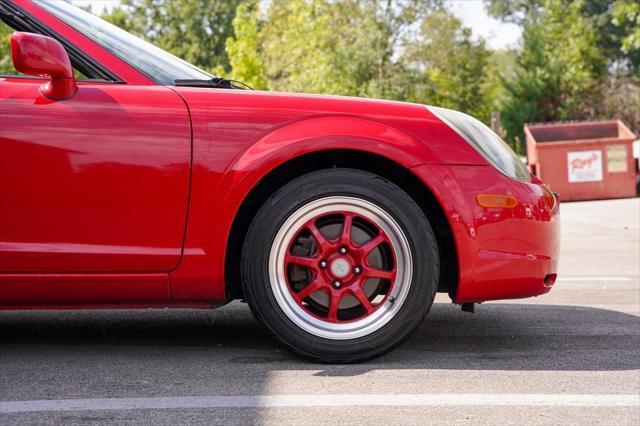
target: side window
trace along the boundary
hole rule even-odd
[[[14,32],[12,28],[0,20],[0,75],[13,74],[17,74],[17,72],[14,68],[12,63],[11,54],[10,38],[12,33]]]
[[[11,56],[11,46],[10,39],[15,30],[0,19],[0,75],[22,75],[14,68]],[[74,67],[74,72],[76,79],[82,80],[87,78],[84,74]]]

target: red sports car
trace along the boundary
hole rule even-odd
[[[456,111],[400,102],[242,90],[237,84],[211,75],[61,0],[0,0],[0,19],[15,31],[10,40],[15,75],[0,75],[0,306],[5,309],[144,308],[152,307],[209,308],[237,299],[246,299],[255,317],[288,347],[305,356],[319,361],[346,362],[369,359],[391,350],[417,329],[439,290],[468,310],[485,300],[530,297],[548,292],[556,279],[559,247],[559,202],[501,139],[478,120]]]

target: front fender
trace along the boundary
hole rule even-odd
[[[326,116],[301,120],[277,129],[256,142],[240,155],[229,167],[229,172],[260,170],[269,164],[274,163],[283,163],[298,156],[321,150],[338,149],[353,149],[374,153],[388,158],[408,168],[423,163],[438,162],[438,157],[434,155],[429,146],[406,133],[378,121],[355,117],[344,117]]]
[[[424,108],[412,108],[403,117],[366,117],[340,114],[302,115],[278,123],[277,109],[271,108],[272,115],[265,116],[257,115],[254,124],[227,103],[227,107],[219,109],[221,122],[215,120],[207,103],[191,109],[194,119],[194,163],[189,215],[182,260],[179,268],[170,274],[173,301],[225,301],[225,276],[224,267],[227,247],[233,222],[243,202],[255,186],[271,172],[291,160],[310,153],[332,150],[356,150],[383,157],[408,169],[423,164],[473,163],[483,160],[468,144]],[[258,133],[267,126],[266,119],[276,125],[262,135]],[[229,160],[223,159],[240,145],[245,145]],[[252,134],[257,136],[256,141],[247,143]]]
[[[238,198],[244,199],[255,185],[270,172],[287,162],[298,157],[315,152],[340,149],[356,150],[382,156],[407,168],[426,163],[438,163],[440,158],[432,152],[429,146],[404,132],[374,120],[351,117],[326,116],[298,121],[280,128],[262,138],[239,155],[223,174],[219,187],[218,198],[227,201],[224,206],[235,205],[234,214],[241,202],[237,202]]]
[[[196,184],[192,188],[188,228],[182,261],[178,269],[171,274],[172,298],[177,301],[219,301],[225,299],[224,282],[224,266],[227,246],[233,222],[242,204],[253,189],[268,174],[285,163],[303,155],[321,151],[345,149],[362,151],[384,157],[407,168],[424,163],[437,162],[438,158],[429,147],[415,137],[379,121],[354,117],[331,115],[304,119],[283,125],[268,133],[241,151],[218,176],[216,186],[207,191]],[[211,177],[207,179],[211,184],[215,171],[201,167],[196,161],[193,172],[199,176],[205,173]]]

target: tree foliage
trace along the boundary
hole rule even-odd
[[[273,0],[261,14],[257,3],[251,6],[251,12],[243,4],[238,9],[235,35],[227,41],[227,52],[233,65],[232,76],[250,81],[266,81],[266,87],[275,90],[351,95],[365,95],[392,98],[403,96],[393,82],[398,69],[393,60],[395,50],[408,35],[411,23],[423,16],[436,5],[439,1],[399,1],[347,0],[338,2],[329,0]],[[239,31],[240,26],[249,31]]]
[[[418,38],[406,45],[406,52],[402,59],[410,82],[407,98],[415,102],[436,104],[445,107],[463,111],[486,120],[490,114],[490,102],[488,93],[486,68],[490,54],[482,40],[474,41],[470,29],[463,27],[460,20],[444,9],[440,9],[426,16],[421,24]]]
[[[371,26],[365,28],[369,23],[359,11],[360,5],[355,2],[340,2],[318,1],[308,2],[303,0],[277,1],[272,2],[267,12],[267,17],[262,34],[262,42],[266,72],[270,88],[274,90],[352,95],[361,94],[363,73],[368,74],[368,57],[374,50],[371,34],[375,39],[375,30]]]
[[[575,3],[579,3],[579,12],[588,20],[599,35],[597,45],[608,60],[610,65],[622,71],[634,75],[640,72],[640,2],[633,0],[561,0],[564,8],[575,7]],[[547,5],[546,0],[484,0],[489,14],[506,22],[516,23],[523,26],[531,22]]]
[[[591,87],[585,93],[580,103],[576,103],[569,112],[570,116],[581,119],[600,118],[617,118],[623,121],[634,131],[636,135],[640,136],[640,84],[635,80],[627,76],[611,76],[607,75],[597,80],[593,81]]]
[[[0,53],[3,53],[0,56],[0,74],[4,74],[15,73],[10,53],[11,51],[10,39],[13,32],[12,29],[1,21],[0,22]]]
[[[260,23],[258,17],[259,10],[257,2],[246,2],[239,5],[233,21],[233,29],[235,34],[242,34],[242,37],[235,38],[229,37],[226,41],[226,48],[234,78],[243,81],[258,90],[262,90],[267,89],[267,80],[261,53],[262,51],[260,36]]]
[[[150,42],[206,70],[229,69],[229,62],[225,46],[226,41],[233,33],[233,20],[238,6],[243,0],[122,0],[121,5],[104,14],[103,18],[132,33],[141,36]]]
[[[594,81],[605,73],[605,58],[598,47],[598,34],[589,21],[581,12],[581,1],[576,1],[568,6],[561,0],[545,0],[541,9],[524,24],[523,47],[517,58],[515,73],[512,78],[504,80],[504,84],[509,96],[503,107],[502,117],[509,141],[523,140],[523,124],[529,122],[539,122],[563,120],[577,118],[571,115],[571,111],[575,111]]]
[[[620,39],[621,51],[634,59],[631,60],[637,64],[640,59],[640,2],[625,0],[627,1],[616,1],[610,9],[612,18],[611,22],[617,29],[622,29]]]
[[[444,8],[442,2],[350,0],[337,1],[327,0],[273,0],[261,15],[257,2],[250,7],[240,5],[234,24],[236,34],[227,41],[227,50],[232,66],[232,76],[274,90],[380,97],[443,105],[462,110],[477,115],[488,116],[487,102],[484,97],[486,80],[484,71],[489,53],[483,42],[473,40],[470,30],[463,27],[459,20]]]

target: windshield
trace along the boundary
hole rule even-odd
[[[166,85],[174,85],[175,80],[208,80],[213,77],[204,71],[125,31],[85,11],[62,0],[36,0],[35,3],[107,50],[116,56],[159,84]]]

